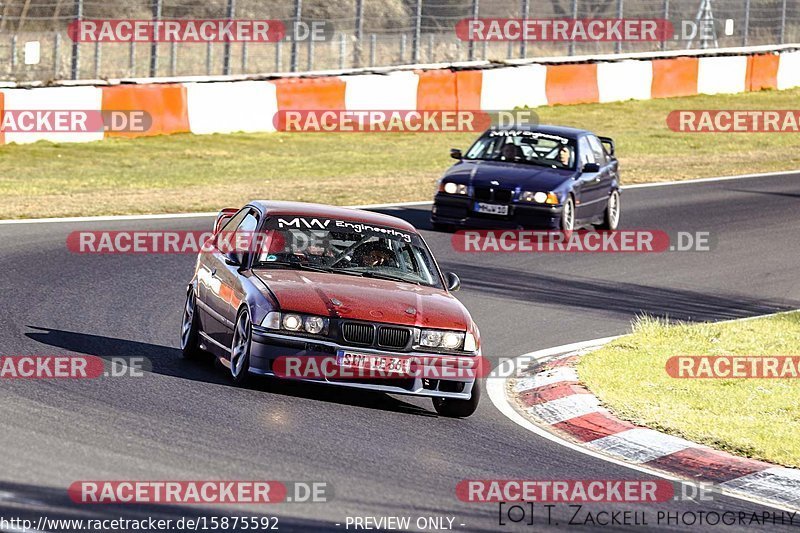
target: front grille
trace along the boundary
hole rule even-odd
[[[475,200],[482,201],[504,203],[510,203],[513,196],[513,191],[505,189],[498,189],[483,187],[475,187],[474,192],[474,196]]]
[[[492,200],[492,190],[489,188],[476,187],[474,190],[474,196],[476,200],[483,201],[488,201]]]
[[[510,203],[512,198],[513,193],[509,190],[499,189],[494,191],[494,200],[501,203]]]
[[[393,348],[403,348],[407,345],[411,335],[410,330],[406,328],[388,327],[381,327],[378,334],[378,345],[382,347]]]
[[[375,330],[372,325],[347,322],[342,325],[341,333],[345,341],[353,344],[372,345],[374,341]]]

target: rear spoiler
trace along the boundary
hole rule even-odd
[[[598,136],[599,140],[605,145],[606,145],[609,155],[614,156],[615,152],[615,145],[613,139],[606,137]]]

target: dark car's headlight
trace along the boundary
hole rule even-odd
[[[531,191],[522,191],[520,194],[520,200],[525,202],[551,204],[551,205],[559,203],[558,197],[554,192]]]
[[[295,313],[282,313],[275,311],[268,313],[260,325],[265,328],[295,332],[300,332],[314,334],[327,334],[330,319],[312,315],[306,315]]]
[[[440,185],[439,192],[444,192],[448,194],[452,194],[465,195],[469,192],[466,184],[458,184],[454,182],[447,182],[443,181]]]

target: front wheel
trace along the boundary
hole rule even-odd
[[[575,205],[573,197],[569,195],[563,206],[561,220],[561,230],[568,232],[572,231],[575,226]]]
[[[252,331],[250,318],[248,310],[245,308],[239,313],[234,328],[234,332],[231,349],[230,366],[231,377],[234,383],[238,385],[245,384],[249,376],[251,340]]]
[[[620,194],[618,190],[614,190],[609,197],[606,210],[605,210],[603,222],[597,227],[604,230],[615,230],[618,228],[620,215]]]
[[[473,414],[477,409],[480,399],[480,387],[477,380],[473,385],[471,398],[466,400],[446,398],[433,398],[433,406],[437,413],[443,416],[455,418],[466,418]]]
[[[196,301],[193,290],[189,290],[187,294],[183,315],[181,329],[180,345],[181,349],[181,356],[186,359],[197,359],[202,353],[199,347],[199,322],[196,310]]]

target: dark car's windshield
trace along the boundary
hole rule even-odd
[[[254,268],[292,268],[322,271],[343,275],[350,275],[400,281],[441,288],[443,285],[431,254],[427,247],[417,234],[391,228],[347,221],[314,218],[290,217],[267,221],[268,225],[254,264]]]
[[[465,159],[472,160],[481,160],[502,161],[525,164],[532,164],[564,169],[575,169],[575,141],[556,135],[533,131],[521,130],[491,130],[478,139],[466,153]]]

